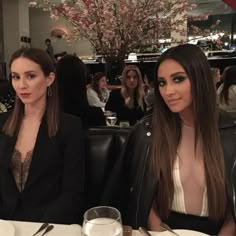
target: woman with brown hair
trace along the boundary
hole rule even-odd
[[[115,186],[114,181],[120,181],[121,187],[126,188],[121,191],[116,186],[114,194],[110,188],[104,195],[104,203],[112,203],[110,194],[116,195],[121,192],[124,205],[122,208],[124,223],[129,224],[136,228],[140,226],[146,227],[150,230],[158,231],[162,230],[160,223],[165,222],[173,229],[187,229],[199,231],[212,235],[235,235],[235,223],[232,215],[235,215],[235,181],[232,177],[235,170],[236,157],[235,153],[236,133],[235,135],[236,126],[230,118],[218,114],[215,89],[207,59],[201,49],[194,45],[186,44],[169,49],[159,58],[156,69],[156,77],[154,81],[155,91],[155,98],[153,115],[142,120],[134,129],[127,144],[124,155],[116,165],[112,182]]]
[[[84,185],[84,155],[81,124],[80,119],[69,115],[59,112],[58,96],[53,64],[49,56],[43,50],[32,48],[25,48],[17,51],[12,55],[10,63],[11,77],[11,81],[16,94],[14,109],[9,113],[0,114],[0,219],[57,223],[78,223],[83,211]]]
[[[90,106],[101,107],[104,111],[106,103],[108,100],[110,91],[107,89],[107,85],[106,78],[105,74],[101,72],[97,72],[92,79],[90,84],[87,88],[87,95],[88,101]]]
[[[220,87],[218,86],[221,82],[221,80],[220,69],[218,67],[212,67],[210,68],[211,70],[212,77],[216,87],[216,88]]]
[[[235,118],[236,118],[236,66],[231,66],[226,68],[225,68],[222,75],[222,83],[219,87],[217,91],[219,99],[219,108]]]
[[[144,93],[142,77],[141,73],[138,67],[134,65],[129,65],[124,68],[122,75],[122,88],[114,90],[110,93],[109,99],[105,107],[106,110],[110,110],[117,113],[118,120],[120,121],[124,120],[129,121],[130,125],[134,125],[137,121],[143,117],[146,106],[144,100]]]

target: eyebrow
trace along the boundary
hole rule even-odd
[[[176,72],[170,75],[171,78],[172,76],[172,78],[179,75],[186,75],[186,73],[184,72]],[[164,77],[159,76],[161,77],[159,77],[158,75],[158,79],[164,79]]]
[[[32,73],[36,73],[36,72],[32,70],[33,71],[27,71],[23,73],[25,74]],[[12,71],[11,74],[19,74],[19,73]]]

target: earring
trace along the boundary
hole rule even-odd
[[[52,90],[50,86],[48,86],[47,89],[47,94],[49,97],[52,96]]]
[[[17,94],[15,96],[16,101],[17,100],[19,99],[19,98]]]

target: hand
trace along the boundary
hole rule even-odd
[[[128,98],[125,98],[125,103],[126,105],[130,102],[131,98],[130,97],[126,97]]]

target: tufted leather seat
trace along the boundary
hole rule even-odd
[[[106,183],[109,178],[110,174],[115,162],[120,154],[127,138],[132,128],[107,127],[100,127],[98,128],[91,128],[86,131],[85,143],[86,147],[86,174],[85,179],[86,207],[87,209],[98,205],[101,195],[104,189]]]

